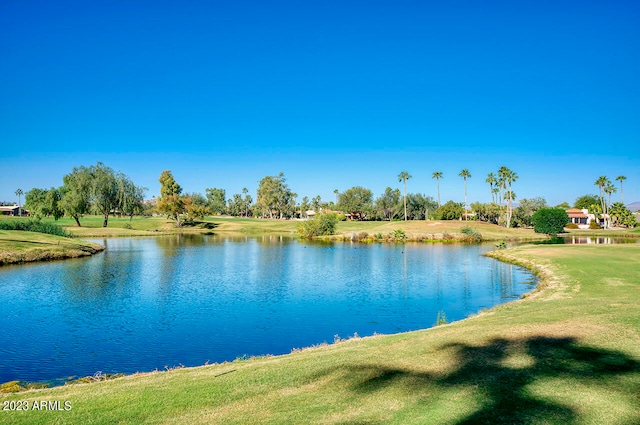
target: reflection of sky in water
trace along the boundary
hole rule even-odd
[[[449,320],[458,320],[487,307],[516,298],[533,288],[522,283],[533,278],[521,269],[480,256],[492,246],[397,244],[303,243],[274,236],[234,239],[197,235],[177,235],[154,238],[108,239],[106,252],[84,259],[0,268],[0,302],[3,307],[0,317],[0,380],[34,380],[93,374],[97,371],[130,373],[180,365],[196,365],[233,359],[244,354],[282,354],[296,348],[332,341],[335,334],[343,336],[401,332],[433,326],[439,309],[445,312]]]

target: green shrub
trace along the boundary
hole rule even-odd
[[[4,220],[0,221],[0,230],[7,230],[28,231],[49,234],[57,236],[72,237],[72,235],[59,225],[48,223],[44,223],[38,220],[28,219],[30,220]]]
[[[435,215],[436,219],[449,220],[455,220],[460,219],[465,212],[465,208],[461,203],[457,203],[452,201],[449,201],[437,209]]]
[[[389,239],[396,242],[401,243],[402,243],[406,240],[407,236],[405,232],[401,229],[397,229],[389,233]]]
[[[336,214],[318,214],[312,219],[299,222],[297,226],[297,231],[300,237],[306,239],[311,239],[316,236],[329,235],[334,235],[338,219]]]
[[[360,241],[367,240],[367,239],[369,236],[370,235],[366,232],[359,232],[353,239],[353,240],[358,242]]]
[[[461,232],[465,235],[465,240],[469,241],[470,242],[481,242],[483,238],[481,234],[476,230],[468,226],[465,226],[461,228]]]
[[[564,227],[567,229],[579,229],[579,226],[577,224],[573,223],[569,223]]]
[[[592,220],[589,225],[589,229],[592,229],[599,230],[602,228],[596,220]]]
[[[563,231],[565,226],[569,221],[568,215],[564,209],[558,208],[541,208],[533,214],[532,219],[535,233],[542,233],[554,236]]]

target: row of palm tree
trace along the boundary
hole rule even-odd
[[[607,209],[610,204],[611,206],[611,194],[617,192],[615,185],[605,176],[603,175],[596,180],[594,184],[599,188],[600,192],[600,199],[605,228],[609,228],[609,217]],[[624,198],[622,182],[627,179],[625,175],[621,175],[614,179],[620,182],[620,188],[622,203],[624,206]]]

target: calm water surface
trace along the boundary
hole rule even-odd
[[[192,366],[231,360],[244,355],[283,354],[297,348],[333,341],[336,334],[343,338],[356,334],[394,333],[434,326],[438,311],[444,311],[449,321],[462,319],[482,309],[515,299],[534,288],[534,278],[522,269],[480,256],[493,246],[410,244],[316,244],[276,237],[232,239],[215,236],[177,235],[154,238],[115,239],[97,241],[108,246],[105,252],[89,258],[0,268],[0,383],[12,380],[42,381],[104,373],[147,371],[182,365]]]

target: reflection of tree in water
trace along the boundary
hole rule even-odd
[[[174,235],[161,236],[156,238],[157,245],[167,254],[172,254],[174,249],[179,248],[197,246],[201,246],[208,240],[208,236],[200,234],[176,234]]]
[[[447,344],[440,349],[450,351],[456,360],[456,367],[454,371],[444,376],[422,372],[378,366],[352,368],[354,373],[370,376],[354,389],[359,392],[370,392],[383,390],[388,386],[404,386],[409,394],[424,391],[426,398],[437,388],[465,387],[478,393],[476,400],[483,400],[476,411],[455,423],[460,424],[493,423],[524,424],[537,423],[572,424],[580,422],[578,412],[572,407],[556,402],[550,397],[543,399],[535,396],[528,386],[550,379],[559,379],[574,382],[574,388],[587,386],[597,389],[606,378],[606,391],[616,391],[619,399],[629,399],[629,405],[637,404],[637,392],[630,392],[621,381],[619,385],[611,385],[611,378],[640,373],[640,363],[623,353],[582,345],[572,338],[533,337],[520,339],[496,339],[481,347],[458,343]]]

